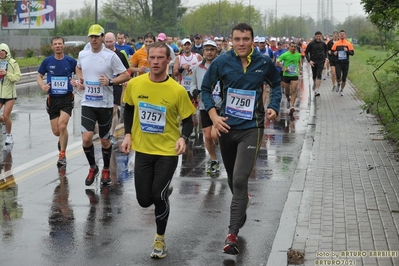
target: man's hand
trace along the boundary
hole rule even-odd
[[[186,144],[185,140],[181,137],[179,137],[179,138],[176,142],[175,148],[177,155],[181,155],[181,154],[185,153],[186,149]]]
[[[270,108],[267,109],[266,118],[271,121],[276,120],[274,119],[278,116],[277,115],[276,111]]]
[[[45,92],[48,92],[50,89],[50,85],[51,83],[50,82],[46,84],[43,84],[44,86],[40,88]]]
[[[124,154],[129,154],[129,153],[131,149],[131,134],[125,134],[124,139],[120,147],[122,152],[126,153]]]
[[[220,132],[227,133],[229,132],[230,127],[225,121],[229,120],[228,119],[228,117],[214,116],[215,117],[211,118],[212,122],[218,136],[221,136]]]
[[[105,75],[101,75],[99,79],[99,80],[101,84],[101,85],[106,86],[110,85],[109,84],[109,80]]]

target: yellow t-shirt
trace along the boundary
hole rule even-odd
[[[141,68],[142,66],[147,67],[149,72],[149,64],[147,60],[147,50],[145,46],[143,46],[143,47],[136,51],[130,59],[131,65],[131,66]],[[143,74],[145,72],[139,72],[139,75]]]
[[[179,124],[181,119],[185,119],[195,113],[195,109],[185,89],[173,79],[169,77],[165,82],[156,82],[150,81],[149,74],[145,74],[130,80],[126,88],[123,101],[128,104],[134,106],[134,113],[131,137],[132,141],[132,149],[142,153],[167,156],[177,156],[175,149],[176,142],[180,135]]]

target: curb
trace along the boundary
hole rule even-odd
[[[313,92],[309,84],[310,110],[304,142],[302,146],[302,150],[294,174],[285,205],[284,206],[279,225],[266,266],[273,266],[280,265],[278,266],[288,265],[287,253],[292,246],[297,223],[297,219],[299,214],[299,210],[303,194],[305,181],[311,157],[311,153],[313,146],[315,130],[315,121],[316,117],[314,99],[312,99]]]

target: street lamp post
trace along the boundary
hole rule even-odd
[[[219,8],[218,12],[219,12],[218,16],[219,20],[218,22],[219,22],[218,28],[219,34],[220,37],[221,35],[221,0],[219,0]]]
[[[350,6],[354,3],[345,3],[348,7],[348,18],[350,18]]]
[[[249,5],[248,14],[249,18],[248,16],[249,21],[248,23],[250,26],[251,20],[251,0],[249,0]]]
[[[99,23],[98,22],[98,14],[97,16],[98,10],[98,0],[95,0],[95,24]]]

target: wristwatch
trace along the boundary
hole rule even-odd
[[[112,79],[109,79],[109,84],[107,85],[112,86],[114,85]]]
[[[185,135],[181,135],[180,137],[181,139],[182,137],[187,144],[188,139]]]

